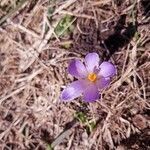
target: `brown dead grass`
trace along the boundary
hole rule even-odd
[[[112,54],[110,59],[116,66],[118,70],[117,76],[113,80],[110,87],[103,91],[101,100],[91,104],[81,103],[80,98],[70,103],[61,103],[59,100],[60,92],[73,78],[65,72],[69,60],[77,57],[82,58],[90,51],[97,51],[103,59],[107,59],[104,54],[109,55],[109,46],[107,50],[99,45],[114,34],[114,27],[122,14],[127,14],[127,18],[124,24],[125,28],[121,30],[123,32],[133,20],[130,15],[135,4],[127,0],[118,5],[111,0],[99,1],[94,0],[84,1],[71,0],[51,2],[39,0],[34,2],[29,2],[18,11],[20,12],[15,12],[4,24],[0,26],[0,149],[5,150],[19,150],[36,149],[34,150],[48,149],[48,144],[52,143],[57,136],[63,131],[67,123],[71,122],[74,118],[74,113],[83,110],[91,121],[97,121],[96,127],[89,135],[81,123],[77,122],[61,140],[60,144],[56,143],[55,150],[69,149],[74,150],[92,149],[97,150],[108,149],[116,149],[123,139],[129,139],[131,135],[137,133],[140,135],[144,129],[150,128],[149,108],[150,110],[150,90],[149,86],[150,54],[149,44],[150,36],[150,31],[149,26],[145,24],[149,19],[144,16],[140,1],[137,1],[135,8],[139,8],[137,13],[138,31],[140,36],[137,40],[135,35],[114,53]],[[71,36],[61,37],[56,36],[54,30],[60,20],[66,13],[75,17],[74,24],[75,28]],[[48,22],[47,15],[48,7],[55,6],[55,10],[52,16],[52,21]],[[71,47],[67,50],[61,46],[65,43],[72,43]],[[1,5],[8,5],[11,1],[2,0]],[[49,22],[49,30],[45,33],[45,24]],[[129,146],[122,144],[124,149]],[[3,14],[7,13],[2,9]]]

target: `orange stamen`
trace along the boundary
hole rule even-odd
[[[90,73],[88,76],[88,80],[90,80],[92,82],[96,81],[97,77],[98,76],[94,73]]]

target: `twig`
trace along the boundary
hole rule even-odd
[[[0,25],[2,25],[6,20],[14,15],[25,3],[29,1],[30,0],[22,0],[16,7],[16,8],[11,10],[10,12],[0,19]]]
[[[54,147],[62,142],[64,138],[65,138],[71,134],[73,132],[71,130],[77,122],[76,119],[74,119],[70,122],[68,123],[71,124],[70,127],[69,127],[63,130],[65,131],[61,132],[51,144],[51,148],[52,146],[54,149]]]

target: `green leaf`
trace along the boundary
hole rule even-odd
[[[96,126],[96,122],[93,121],[91,122],[88,121],[86,124],[86,126],[85,126],[87,134],[90,134]]]
[[[82,123],[86,123],[87,121],[87,116],[82,112],[76,112],[75,117],[77,119]]]
[[[47,150],[54,150],[52,146],[49,144],[48,145],[46,149]]]
[[[73,29],[72,25],[73,17],[68,15],[67,15],[61,19],[56,27],[54,31],[55,31],[55,32],[58,37],[61,36],[70,34],[70,31],[74,30]]]
[[[90,134],[93,130],[94,128],[95,130],[96,125],[96,121],[93,121],[87,118],[86,114],[85,114],[82,112],[76,112],[75,117],[77,119],[83,124],[85,128],[87,133]]]
[[[48,16],[49,18],[50,14],[51,16],[54,11],[55,10],[54,7],[50,7],[49,6],[48,10],[47,14],[48,12]]]

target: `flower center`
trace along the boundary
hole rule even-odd
[[[88,73],[88,80],[92,81],[92,82],[96,81],[97,77],[98,76],[94,73],[90,73],[89,75]]]

